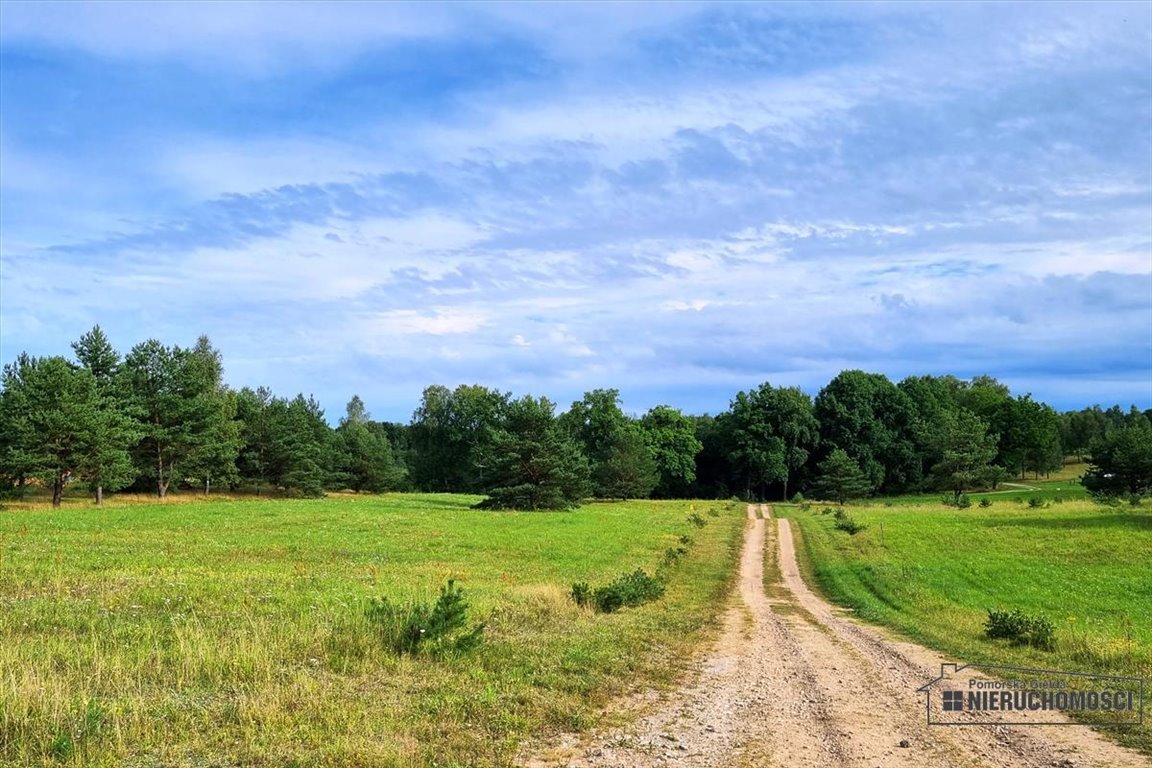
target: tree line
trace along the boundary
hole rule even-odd
[[[98,325],[72,344],[73,357],[22,355],[4,367],[0,391],[0,491],[21,495],[30,484],[50,488],[55,506],[69,483],[83,483],[99,504],[105,492],[129,489],[165,496],[172,488],[315,496],[337,489],[372,492],[411,490],[484,494],[486,507],[535,509],[572,506],[583,498],[706,497],[787,498],[800,490],[831,499],[944,488],[953,493],[1059,468],[1067,455],[1096,460],[1084,483],[1097,493],[1144,494],[1152,480],[1152,410],[1091,407],[1062,414],[1027,395],[1016,396],[992,377],[911,376],[895,384],[882,374],[851,370],[840,373],[813,398],[798,388],[764,385],[736,394],[727,410],[717,415],[689,415],[663,404],[636,418],[623,412],[617,389],[594,389],[561,413],[547,397],[520,396],[477,385],[427,387],[409,424],[373,421],[360,397],[354,395],[334,428],[311,396],[278,397],[266,388],[232,390],[224,381],[221,355],[204,335],[189,349],[148,339],[121,356]]]

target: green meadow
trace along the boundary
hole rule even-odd
[[[965,662],[1081,671],[1143,678],[1146,693],[1152,683],[1152,514],[1147,507],[1100,507],[1084,499],[1058,502],[1057,479],[1044,484],[1044,507],[1030,508],[1024,501],[1036,493],[991,495],[992,507],[957,509],[937,503],[849,506],[846,512],[867,528],[853,536],[834,528],[834,518],[818,505],[805,510],[780,504],[778,514],[792,518],[802,532],[802,568],[830,599],[853,609],[864,620],[884,624]],[[1049,651],[982,637],[989,609],[1021,611],[1046,617],[1055,624],[1055,647]],[[1113,729],[1120,740],[1152,754],[1152,727]]]
[[[721,609],[738,550],[744,508],[724,502],[598,502],[570,512],[490,512],[471,509],[475,496],[393,494],[385,496],[340,495],[321,500],[227,500],[142,503],[114,500],[101,509],[78,501],[55,511],[37,504],[0,510],[0,764],[25,766],[399,766],[508,765],[526,736],[590,726],[615,694],[674,681]],[[439,659],[391,655],[365,615],[371,597],[433,600],[450,577],[464,588],[472,620],[486,623],[484,644],[467,654]],[[667,593],[657,602],[607,615],[579,608],[567,596],[573,581],[601,584],[639,567],[653,573],[684,535],[692,538],[688,553],[667,569]]]

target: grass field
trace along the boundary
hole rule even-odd
[[[784,505],[777,506],[778,514],[794,519],[803,534],[803,567],[830,599],[854,609],[865,620],[885,624],[965,662],[1047,668],[1143,677],[1146,691],[1152,688],[1152,512],[1147,508],[1104,508],[1083,500],[1054,503],[1035,509],[998,495],[990,508],[955,509],[938,504],[848,507],[849,516],[868,527],[853,537],[834,528],[834,519],[817,505],[806,511]],[[1048,617],[1056,624],[1055,650],[1049,651],[984,639],[982,630],[989,609],[1016,609]],[[1114,729],[1121,740],[1152,755],[1152,726],[1139,729]]]
[[[337,496],[317,501],[114,502],[101,509],[80,502],[55,511],[42,506],[0,510],[0,765],[165,766],[358,766],[506,765],[526,734],[587,727],[611,695],[673,680],[721,608],[738,549],[744,509],[724,503],[696,503],[706,526],[692,524],[690,502],[597,503],[566,513],[480,512],[469,508],[476,499],[456,495]],[[479,650],[457,659],[396,658],[383,650],[364,614],[371,596],[433,598],[448,577],[463,585],[476,619],[487,622],[486,641]],[[607,616],[577,608],[566,595],[574,580],[602,583],[639,567],[654,572],[667,548],[685,534],[694,538],[688,554],[671,569],[666,597],[654,603]]]

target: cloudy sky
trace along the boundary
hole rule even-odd
[[[0,356],[68,353],[68,343],[99,322],[122,351],[149,337],[190,346],[204,332],[224,353],[227,380],[235,386],[268,384],[279,394],[314,393],[334,418],[356,392],[376,418],[408,419],[427,384],[478,383],[568,403],[594,387],[617,387],[633,413],[663,402],[694,412],[723,410],[734,392],[766,381],[816,391],[842,368],[864,368],[898,378],[915,373],[989,374],[1064,409],[1099,402],[1152,406],[1152,7],[1146,3],[750,5],[569,4],[25,3],[0,5]]]

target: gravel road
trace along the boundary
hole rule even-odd
[[[957,661],[857,622],[807,589],[797,567],[789,521],[773,519],[770,507],[750,505],[739,573],[739,594],[725,615],[721,637],[697,665],[686,687],[625,705],[639,714],[629,725],[608,732],[566,736],[534,750],[520,761],[525,768],[646,768],[653,766],[713,767],[909,768],[1152,768],[1152,761],[1107,740],[1085,727],[927,726],[921,685],[938,675],[941,662]],[[769,578],[765,581],[766,552]]]

